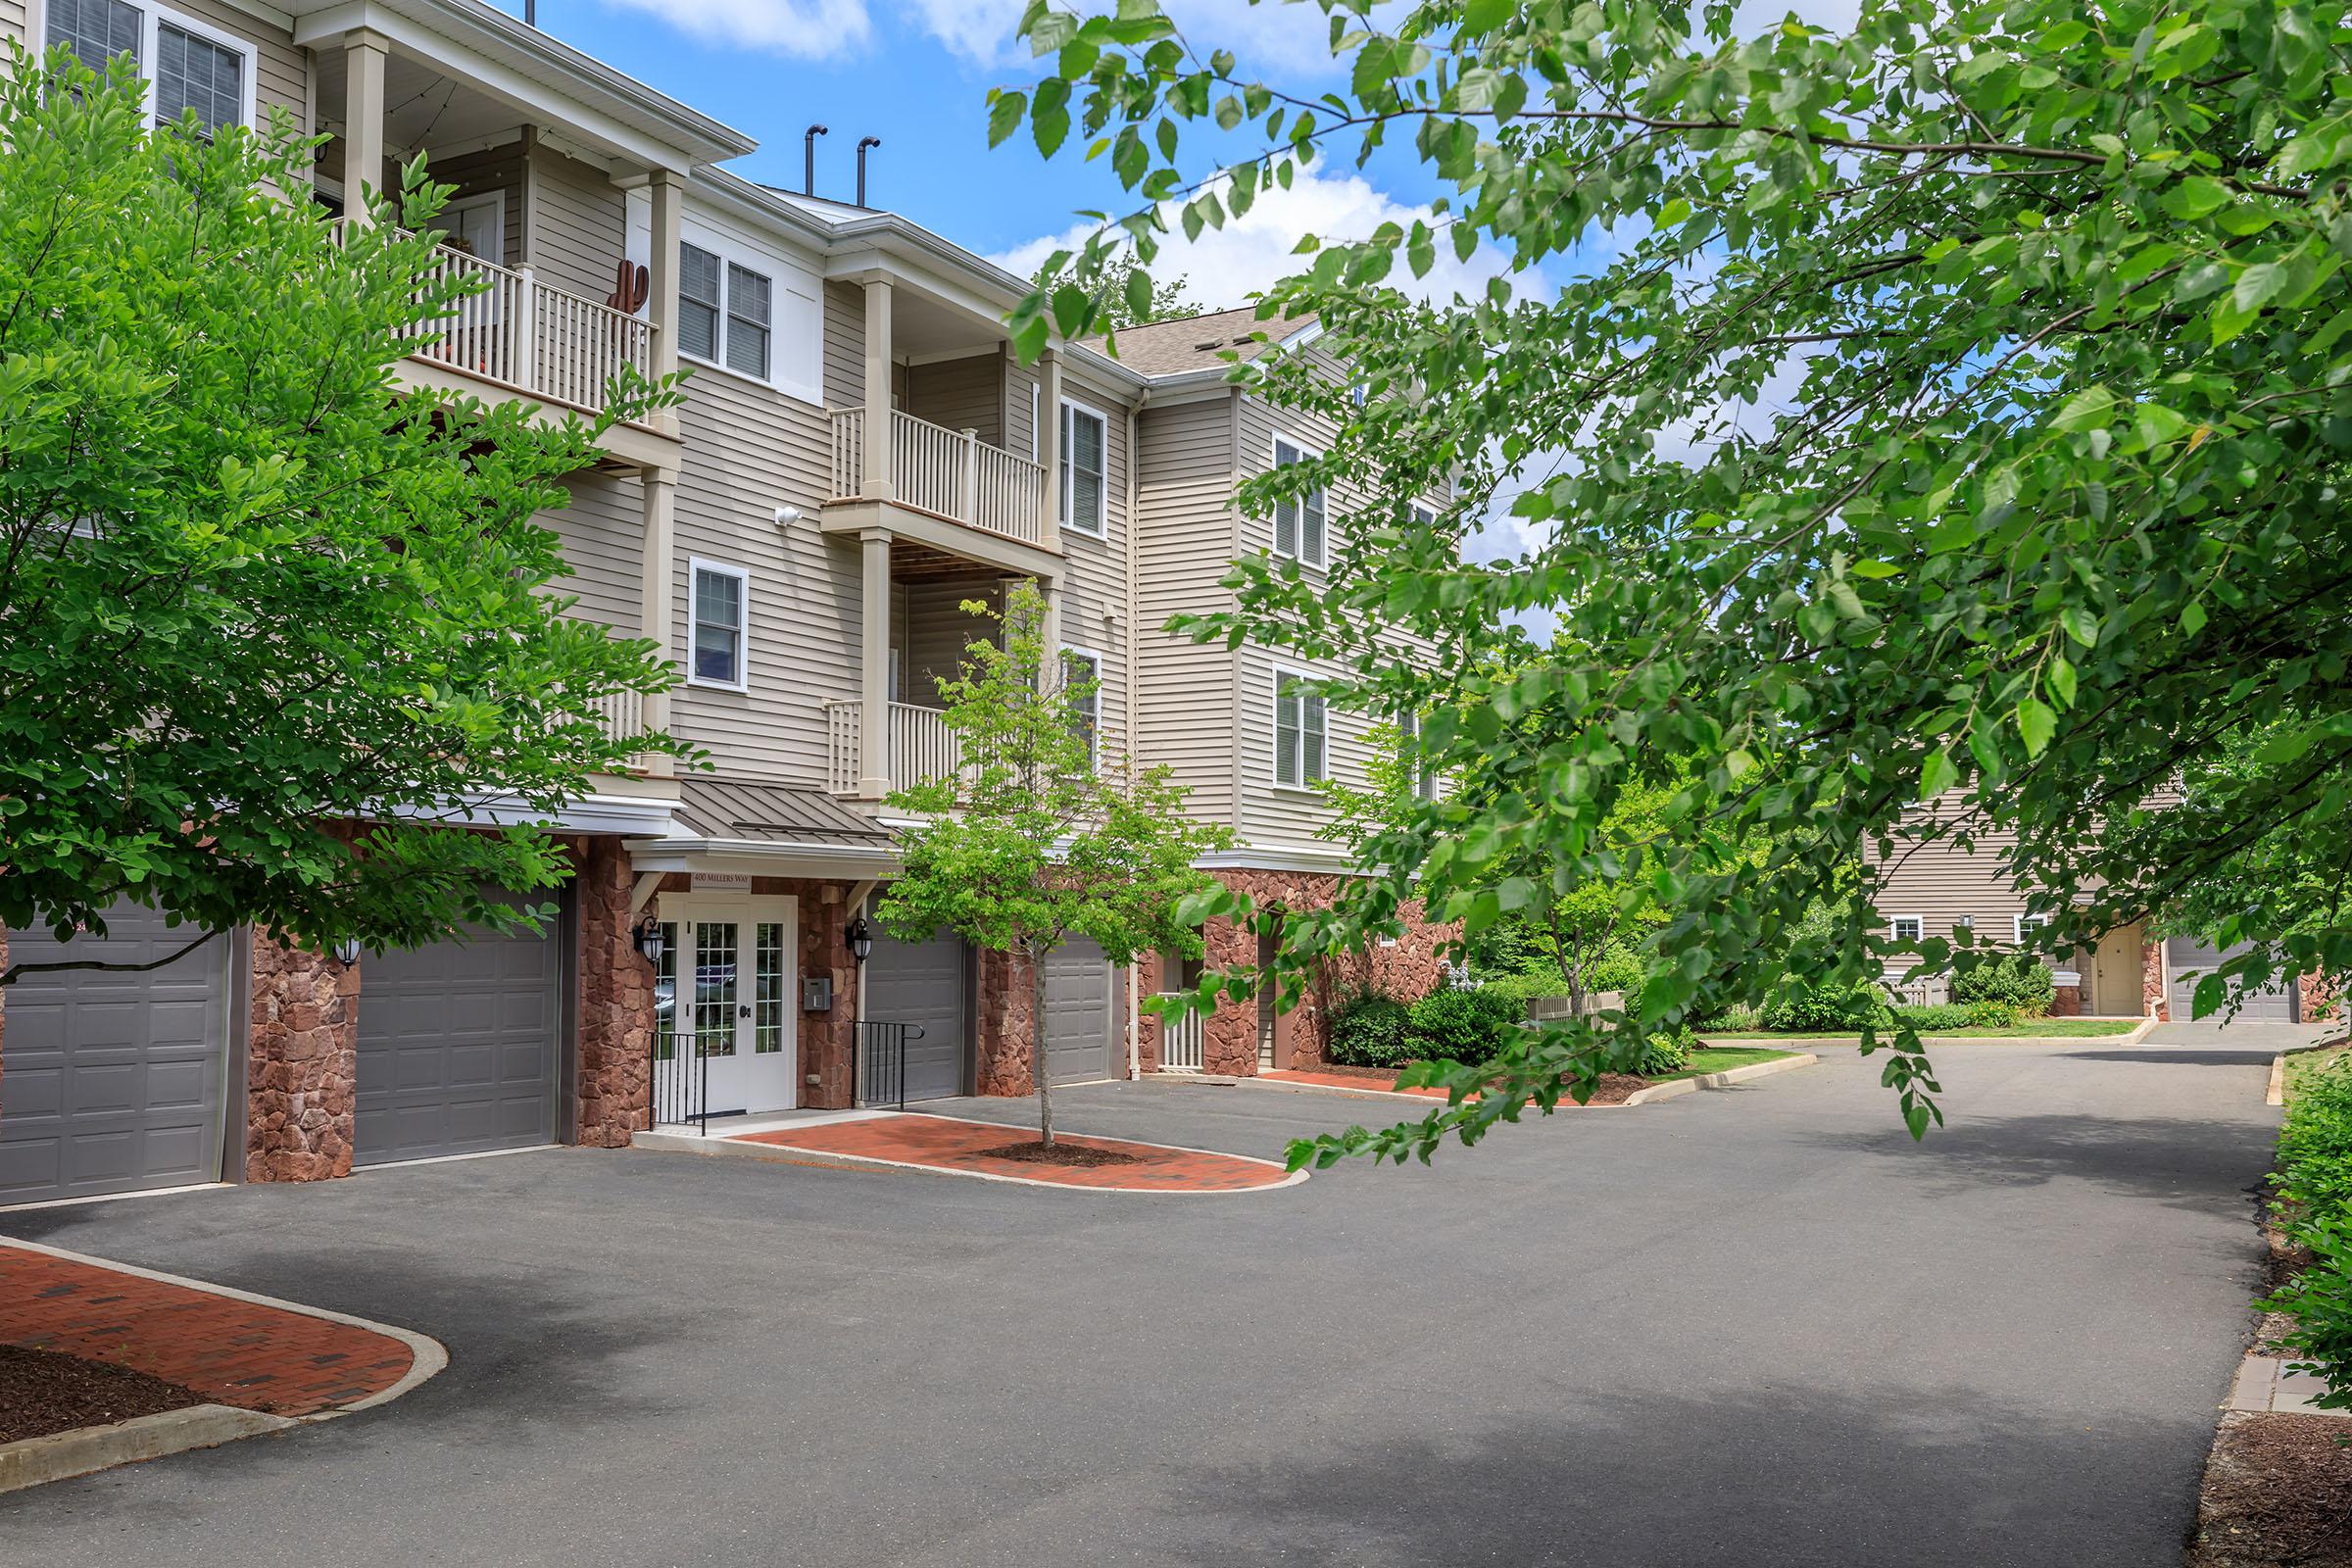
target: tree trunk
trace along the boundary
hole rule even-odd
[[[1041,1143],[1050,1149],[1054,1144],[1050,1096],[1050,1079],[1047,1044],[1047,991],[1044,950],[1030,944],[1032,1008],[1031,1041],[1033,1074],[1039,1109]]]

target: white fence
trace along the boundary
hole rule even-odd
[[[1161,1041],[1160,1063],[1162,1070],[1200,1071],[1203,1064],[1203,1015],[1196,1012],[1184,1015],[1162,1015],[1161,1020]]]
[[[890,413],[889,478],[894,499],[901,505],[1000,536],[1034,545],[1044,540],[1044,470],[1038,464],[979,440],[974,431],[955,431],[895,410]],[[855,499],[863,489],[866,412],[861,408],[831,411],[832,500]]]
[[[894,702],[886,706],[885,761],[890,782],[899,787],[956,774],[960,765],[960,744],[941,710]],[[829,702],[824,705],[828,742],[828,787],[836,794],[855,795],[860,783],[860,747],[863,724],[861,702]]]

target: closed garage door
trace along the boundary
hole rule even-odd
[[[1082,939],[1070,941],[1047,956],[1047,1041],[1050,1078],[1053,1083],[1084,1082],[1114,1076],[1118,1067],[1112,1060],[1115,991],[1112,968],[1096,943]]]
[[[366,957],[361,972],[355,1160],[363,1164],[525,1147],[553,1142],[560,1052],[559,949],[552,920],[547,933],[474,937]]]
[[[27,974],[6,992],[4,1063],[0,1063],[0,1204],[93,1196],[220,1179],[230,938],[217,937],[170,966],[142,973],[73,971]],[[83,936],[60,945],[45,932],[11,932],[10,957],[19,962],[93,957],[114,962],[145,962],[176,951],[196,934],[190,927],[167,928],[161,915],[130,905],[110,911],[105,940]]]
[[[922,943],[899,943],[877,928],[865,974],[865,1016],[872,1021],[919,1025],[922,1035],[906,1042],[905,1097],[908,1102],[958,1096],[964,1088],[966,995],[965,948],[960,940],[946,934]]]
[[[2167,956],[2172,979],[2171,1016],[2177,1021],[2187,1021],[2193,1017],[2193,999],[2198,977],[2213,972],[2219,964],[2249,950],[2242,946],[2222,952],[2190,938],[2175,937],[2167,940]],[[2252,1021],[2294,1022],[2294,1001],[2290,981],[2248,996],[2234,1018]],[[2209,1016],[2218,1019],[2224,1015],[2218,1012]],[[2183,972],[2193,970],[2193,976]]]

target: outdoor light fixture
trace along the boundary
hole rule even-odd
[[[332,953],[337,961],[347,966],[356,962],[360,958],[362,948],[360,941],[355,938],[346,938],[336,943]]]
[[[873,948],[873,934],[865,919],[860,916],[853,919],[845,930],[845,942],[858,964],[866,962]]]
[[[650,913],[636,928],[634,934],[634,945],[647,961],[659,967],[664,952],[664,940],[661,923]]]

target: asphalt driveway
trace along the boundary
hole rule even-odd
[[[2176,1561],[2206,1446],[2245,1331],[2258,1257],[2245,1190],[2265,1171],[2277,1114],[2261,1104],[2267,1054],[2223,1036],[2117,1048],[1949,1047],[1940,1057],[1952,1126],[1914,1147],[1870,1063],[1834,1052],[1816,1068],[1639,1109],[1569,1112],[1416,1169],[1347,1167],[1274,1194],[1214,1198],[1107,1196],[635,1152],[562,1151],[383,1171],[318,1188],[255,1187],[0,1217],[0,1231],[387,1320],[443,1340],[451,1368],[397,1403],[342,1421],[0,1498],[0,1563],[770,1565],[1354,1564],[2158,1564]],[[1293,1093],[1143,1084],[1056,1093],[1067,1127],[1271,1155],[1293,1131],[1360,1118],[1380,1108]]]

